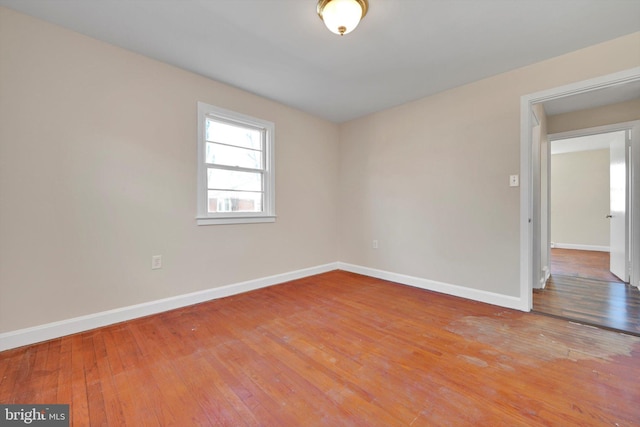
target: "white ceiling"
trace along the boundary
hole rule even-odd
[[[330,33],[316,15],[316,0],[0,0],[0,4],[142,54],[246,90],[339,123],[484,78],[640,30],[640,0],[370,0],[369,13],[354,32],[343,37]]]

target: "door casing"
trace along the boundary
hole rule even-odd
[[[547,90],[521,96],[521,133],[520,144],[521,160],[520,169],[521,173],[520,182],[521,187],[520,198],[520,309],[530,311],[532,307],[533,280],[541,274],[537,271],[541,266],[534,266],[534,248],[540,247],[541,236],[533,230],[540,230],[541,217],[535,212],[540,212],[540,198],[534,196],[534,188],[540,185],[540,170],[533,167],[540,164],[540,152],[532,149],[533,105],[548,101],[640,81],[640,66],[628,70]],[[640,197],[635,196],[633,188],[640,188],[640,149],[638,141],[638,131],[634,131],[630,165],[630,172],[633,177],[631,184],[630,219],[631,237],[630,254],[632,258],[631,269],[631,283],[636,286],[640,286],[640,233],[633,231],[640,230]]]
[[[633,121],[601,126],[551,134],[547,135],[550,142],[554,141],[594,135],[621,132],[625,132],[624,140],[625,150],[628,150],[631,141],[628,140],[628,133],[636,126],[640,124],[640,121]],[[630,266],[631,220],[630,216],[626,215],[624,227],[624,240],[625,266],[623,267],[625,274],[619,278],[627,282],[629,278],[628,270]],[[625,158],[625,170],[626,174],[625,179],[626,184],[625,191],[625,214],[630,211],[631,194],[630,169],[631,158],[627,155]]]

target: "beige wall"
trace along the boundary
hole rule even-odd
[[[516,297],[520,294],[519,261],[519,189],[508,187],[508,176],[519,172],[520,151],[520,98],[524,95],[639,66],[640,32],[454,89],[341,125],[340,164],[340,261]],[[379,250],[372,249],[371,239],[379,239]]]
[[[4,332],[200,290],[337,261],[337,229],[338,126],[250,94],[0,7],[0,332]],[[196,227],[196,101],[201,101],[276,122],[276,175],[277,223]],[[163,269],[150,270],[151,255],[163,255]]]
[[[552,155],[551,164],[551,180],[552,184],[551,199],[551,241],[558,244],[564,244],[598,246],[609,246],[609,220],[605,218],[609,211],[609,150],[593,150],[588,151],[565,153]]]
[[[549,116],[549,121],[548,130],[550,134],[601,126],[618,123],[640,120],[640,98],[626,102],[618,103],[596,108]]]
[[[508,187],[508,175],[519,172],[519,108],[522,95],[640,65],[636,54],[640,33],[497,76],[338,126],[279,104],[5,9],[0,7],[0,332],[8,331],[336,261],[342,261],[513,296],[519,293],[519,189]],[[201,101],[276,122],[277,223],[196,227],[196,101]],[[152,254],[163,254],[163,270],[150,271]],[[371,240],[379,239],[380,249],[372,250]]]

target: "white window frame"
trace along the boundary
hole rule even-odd
[[[275,181],[274,158],[275,127],[274,123],[218,107],[202,102],[197,102],[198,118],[197,179],[197,225],[204,225],[275,222],[276,217],[275,210]],[[229,123],[261,130],[263,135],[264,155],[263,188],[264,193],[263,208],[262,212],[220,212],[212,213],[208,212],[206,148],[206,118],[217,119]]]

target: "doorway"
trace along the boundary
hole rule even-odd
[[[640,293],[622,280],[628,280],[626,259],[627,255],[628,231],[626,220],[627,182],[625,148],[629,142],[626,131],[592,133],[588,129],[583,131],[584,135],[565,138],[555,135],[550,135],[550,196],[550,277],[544,289],[535,289],[533,296],[533,311],[593,325],[640,335]],[[622,227],[618,224],[611,224],[614,218],[622,222]],[[620,146],[623,156],[620,160]]]
[[[625,100],[640,98],[640,67],[629,70],[521,97],[521,263],[521,303],[524,311],[533,309],[534,283],[545,283],[538,280],[545,275],[541,262],[544,258],[544,251],[550,251],[550,245],[543,244],[546,231],[544,213],[541,196],[544,191],[541,175],[541,153],[533,141],[532,130],[534,126],[533,111],[536,106],[546,106],[555,103],[572,107],[574,111],[621,102],[620,96],[633,96]],[[632,232],[629,244],[631,261],[630,277],[632,286],[627,287],[633,297],[639,293],[636,287],[640,285],[640,257],[632,255],[640,253],[640,233]],[[634,230],[640,230],[640,200],[635,191],[631,191],[633,198],[630,202],[630,227]],[[632,142],[630,169],[640,171],[640,143],[637,139]],[[623,122],[617,130],[629,129],[635,126],[634,135],[640,135],[640,126]],[[635,173],[631,185],[636,188],[640,188],[640,173]],[[640,316],[637,311],[636,318]],[[636,307],[640,307],[639,301]]]
[[[576,276],[615,281],[629,282],[630,228],[627,214],[630,197],[627,192],[630,187],[629,182],[627,150],[630,145],[629,131],[607,131],[606,127],[580,130],[566,134],[550,135],[549,201],[550,211],[549,219],[552,275],[555,260],[556,275],[562,271],[566,276],[570,266],[581,267],[574,272]]]

